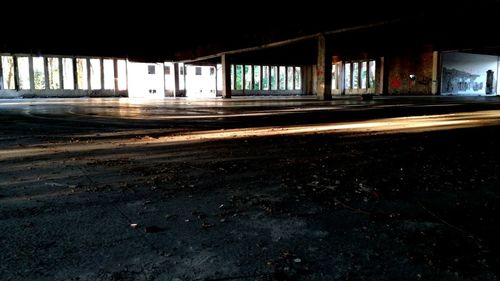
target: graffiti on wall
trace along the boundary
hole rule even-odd
[[[487,95],[496,93],[497,89],[498,61],[498,57],[489,55],[455,52],[443,53],[443,62],[441,82],[441,90],[444,94],[475,95]]]
[[[476,80],[481,75],[466,72],[455,69],[449,69],[443,66],[443,79],[442,77],[443,92],[449,93],[466,92],[471,92],[469,91],[477,92],[483,89],[483,83]]]

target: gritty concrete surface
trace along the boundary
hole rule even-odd
[[[342,98],[327,102],[310,99],[274,99],[192,100],[66,99],[0,100],[0,280],[348,280],[497,280],[500,272],[500,227],[498,220],[500,202],[499,157],[500,100],[496,98],[463,98],[429,97],[394,98],[376,97],[370,102],[357,98]]]

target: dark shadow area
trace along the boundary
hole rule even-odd
[[[23,140],[24,150],[32,144],[48,146],[45,155],[21,154],[7,158],[0,153],[0,231],[0,270],[6,280],[390,280],[497,280],[500,272],[499,226],[496,222],[499,215],[500,193],[498,135],[499,126],[493,126],[415,133],[330,133],[240,138],[170,144],[142,142],[132,146],[119,144],[134,135],[129,130],[162,128],[171,123],[173,130],[187,131],[200,130],[195,120],[170,122],[158,120],[90,119],[84,115],[66,120],[36,118],[11,114],[1,114],[2,126],[16,129],[2,134],[2,152],[12,148],[16,138]],[[402,106],[381,113],[375,104],[360,117],[350,110],[310,112],[283,116],[210,119],[206,128],[236,127],[236,120],[247,126],[320,122],[367,118],[420,114],[497,109],[495,104],[465,104],[441,107],[425,104]],[[82,138],[84,145],[97,148],[84,151],[72,151],[67,148],[72,145],[67,134],[102,134],[123,131],[122,137]],[[104,140],[112,140],[108,148],[97,146]],[[41,139],[44,130],[47,139]]]

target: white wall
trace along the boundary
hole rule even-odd
[[[216,82],[215,78],[216,76],[215,72],[215,68],[211,66],[201,66],[187,65],[186,68],[186,83],[187,97],[202,98],[207,98],[216,97],[216,93],[215,90],[216,86],[215,82]],[[201,75],[196,75],[196,67],[201,67]],[[214,69],[212,76],[210,73],[210,69]]]
[[[128,77],[129,97],[134,98],[163,98],[165,94],[164,87],[165,80],[164,77],[164,63],[146,63],[132,62],[128,61]],[[148,66],[154,66],[154,74],[148,73]]]

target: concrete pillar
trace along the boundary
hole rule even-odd
[[[33,90],[35,89],[34,76],[33,56],[29,56],[29,67],[30,85],[30,89]]]
[[[302,94],[305,95],[309,95],[314,93],[313,88],[314,83],[313,80],[313,67],[310,65],[304,65],[303,64],[301,73],[302,87]]]
[[[174,91],[173,96],[176,97],[180,96],[179,77],[180,73],[179,72],[179,65],[178,63],[174,63],[173,66],[174,84]]]
[[[162,96],[165,97],[166,95],[165,96],[166,91],[165,74],[165,66],[164,62],[159,64],[162,66],[158,68],[161,70],[159,70],[162,75]]]
[[[227,55],[223,54],[221,58],[222,70],[222,98],[231,98],[231,70],[229,58],[228,59]],[[243,72],[243,77],[244,75],[244,70]]]
[[[258,86],[261,92],[262,90],[263,92],[263,65],[260,65],[260,75],[259,80],[260,78],[259,86]]]
[[[321,34],[318,38],[318,46],[317,73],[317,95],[319,99],[326,100],[331,100],[332,97],[331,92],[331,85],[332,57],[329,52],[325,36]]]
[[[339,65],[338,63],[337,86],[338,84],[339,95],[341,95],[345,94],[345,78],[344,80],[345,65],[344,63],[340,63]]]
[[[72,58],[73,74],[73,79],[74,89],[77,90],[78,88],[78,83],[77,60],[76,58]]]
[[[13,60],[14,74],[14,82],[15,90],[18,91],[19,91],[20,87],[20,81],[18,65],[18,58],[17,56],[13,56]]]
[[[183,71],[183,74],[181,78],[182,80],[183,78],[184,89],[182,95],[183,97],[187,97],[187,68],[185,64],[184,63],[182,67]]]
[[[99,58],[100,66],[100,76],[101,86],[101,90],[104,90],[105,88],[104,84],[105,82],[105,78],[104,74],[105,76],[104,69],[104,62],[103,58]]]
[[[242,80],[241,78],[242,84],[242,90],[241,88],[243,95],[245,95],[245,89],[246,79],[245,70],[245,66],[246,65],[242,64]]]
[[[128,68],[128,63],[129,63],[128,59],[126,60],[125,61],[125,81],[126,85],[125,86],[127,91],[127,95],[128,97],[129,85]]]
[[[118,75],[118,61],[117,59],[113,59],[113,63],[114,79],[114,91],[117,92],[119,87],[119,85],[118,80],[119,82]]]
[[[250,85],[250,91],[254,90],[253,89],[254,83],[254,65],[249,65],[249,71],[251,76]]]
[[[280,89],[280,81],[281,83],[280,78],[281,80],[280,75],[280,67],[278,64],[276,67],[276,85],[277,83],[276,88],[278,92]]]
[[[0,55],[0,90],[3,90],[4,89],[3,76],[3,69],[1,57]]]
[[[48,62],[48,58],[46,57],[43,58],[44,62],[44,73],[45,85],[45,89],[50,89],[49,80],[49,73]]]
[[[91,80],[91,69],[90,58],[86,58],[87,70],[87,76],[88,90],[90,91],[92,89]]]
[[[381,63],[382,69],[382,74],[380,78],[382,82],[381,81],[382,87],[381,87],[383,95],[384,94],[389,94],[389,76],[390,68],[388,68],[389,64],[389,62],[390,56],[389,58],[385,57],[381,57],[383,58]]]
[[[379,94],[383,94],[384,92],[384,80],[385,82],[384,75],[385,58],[380,56],[379,60],[376,65],[376,81],[378,82],[376,86],[376,93]]]
[[[439,79],[438,75],[439,65],[439,53],[438,51],[434,51],[433,53],[433,57],[432,76],[432,84],[431,93],[434,95],[438,94],[438,87],[439,83],[438,79]]]
[[[214,76],[215,82],[215,95],[217,95],[217,88],[218,78],[217,71],[218,73],[217,68],[217,64],[215,64],[214,71],[215,71],[214,74],[215,78]]]
[[[316,65],[312,65],[311,68],[312,88],[312,89],[311,93],[316,94],[317,94],[318,83],[317,82],[317,67]]]
[[[63,64],[63,58],[61,57],[62,58],[58,58],[59,64],[59,76],[60,84],[59,82],[60,88],[60,89],[64,89],[64,81]]]
[[[289,66],[285,66],[285,89],[286,91],[290,90],[288,88],[288,81],[289,83],[288,78],[289,78],[288,75],[288,70]]]

